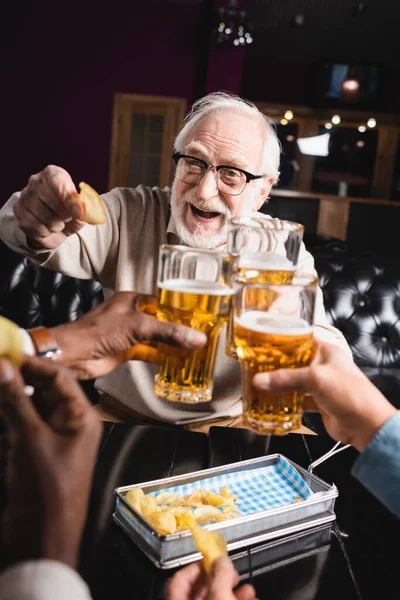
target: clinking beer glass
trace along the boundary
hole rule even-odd
[[[159,344],[158,348],[161,355],[161,363],[155,378],[155,394],[171,401],[193,403],[210,401],[212,396],[214,366],[220,335],[228,320],[232,296],[231,280],[236,261],[230,256],[211,250],[196,249],[184,246],[162,245],[160,249],[157,288],[158,305],[157,318],[163,321],[174,321],[201,331],[207,335],[208,341],[204,348],[197,350],[173,348],[165,344]]]
[[[234,278],[236,288],[246,283],[284,284],[290,282],[293,278],[298,261],[299,253],[304,233],[304,225],[291,221],[274,219],[270,217],[239,217],[230,219],[228,223],[227,252],[238,260],[238,271]],[[237,358],[233,335],[232,316],[228,323],[226,342],[226,355]]]
[[[295,276],[290,284],[245,284],[236,291],[234,298],[234,315],[233,324],[235,349],[241,366],[244,423],[259,433],[282,435],[295,430],[301,426],[303,410],[303,394],[297,391],[277,393],[257,391],[252,386],[252,379],[256,373],[285,368],[301,368],[310,364],[314,356],[313,333],[314,308],[318,282],[315,276]]]

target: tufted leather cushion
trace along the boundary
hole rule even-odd
[[[316,268],[320,278],[320,285],[323,292],[325,308],[330,322],[343,332],[352,350],[355,362],[361,367],[390,368],[400,368],[400,263],[383,262],[369,258],[352,258],[343,253],[328,257],[315,257]]]
[[[0,262],[1,266],[0,287],[0,313],[25,328],[40,326],[55,326],[75,319],[100,303],[103,299],[103,292],[100,284],[94,281],[74,279],[36,266],[30,260],[19,255],[8,248],[4,243],[0,242]]]

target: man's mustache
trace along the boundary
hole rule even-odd
[[[205,201],[200,201],[188,194],[183,196],[183,200],[187,203],[200,210],[207,212],[216,212],[230,218],[231,212],[227,206],[218,198],[212,199]]]

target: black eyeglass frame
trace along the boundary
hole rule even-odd
[[[264,177],[264,175],[254,175],[240,168],[229,165],[213,165],[200,158],[182,154],[178,153],[173,153],[172,157],[176,165],[181,158],[186,158],[194,160],[204,165],[206,170],[198,182],[197,185],[201,180],[210,168],[215,168],[217,173],[223,168],[228,169],[233,169],[240,172],[244,174],[246,178],[246,185],[253,180],[259,179]]]

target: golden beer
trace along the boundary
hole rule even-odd
[[[158,284],[158,302],[157,319],[164,321],[171,321],[191,327],[205,333],[208,340],[204,348],[197,350],[180,349],[163,344],[159,344],[159,350],[162,355],[162,363],[155,378],[155,393],[159,396],[174,401],[192,403],[202,402],[211,400],[213,385],[213,373],[216,354],[221,331],[227,322],[229,314],[232,289],[223,283],[188,279],[168,279]]]
[[[255,284],[273,284],[277,285],[290,283],[294,276],[295,268],[286,257],[267,252],[256,255],[245,255],[240,258],[238,272],[235,278],[235,283],[240,286],[248,283]],[[228,323],[225,353],[232,358],[237,359],[237,355],[233,332],[233,310]]]
[[[285,368],[300,368],[310,364],[314,355],[312,326],[306,321],[296,316],[274,314],[255,310],[250,310],[235,318],[234,329],[234,341],[241,366],[242,374],[243,410],[244,422],[257,432],[276,435],[285,434],[301,426],[303,410],[303,393],[294,391],[279,393],[273,393],[257,391],[252,386],[252,379],[256,373]]]

